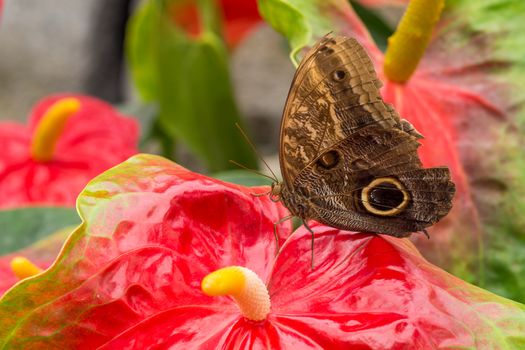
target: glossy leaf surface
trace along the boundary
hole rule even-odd
[[[79,211],[84,223],[70,238],[54,266],[39,276],[24,281],[0,299],[0,346],[10,348],[141,349],[174,347],[224,349],[315,349],[326,348],[387,349],[458,348],[473,349],[512,348],[525,343],[525,307],[469,285],[426,262],[408,241],[380,236],[340,231],[311,223],[315,231],[315,270],[311,269],[311,234],[303,227],[290,236],[290,225],[284,224],[279,227],[282,249],[276,258],[273,222],[287,214],[285,209],[265,196],[254,197],[253,193],[264,193],[269,187],[249,188],[225,183],[190,172],[160,157],[138,155],[94,179],[79,197]],[[272,308],[268,319],[261,323],[246,322],[240,315],[236,305],[227,297],[207,297],[200,290],[200,280],[210,272],[227,265],[241,265],[251,269],[267,282],[272,301]]]
[[[107,169],[121,162],[137,152],[138,128],[136,121],[120,114],[108,104],[100,100],[85,96],[66,94],[48,97],[38,102],[29,116],[28,126],[12,122],[0,122],[0,193],[0,208],[10,208],[31,205],[56,205],[73,206],[77,196],[90,179]],[[53,159],[46,162],[38,162],[32,159],[30,152],[30,146],[33,134],[38,123],[49,107],[58,100],[67,97],[75,97],[80,101],[81,107],[68,121],[63,132],[57,142]]]

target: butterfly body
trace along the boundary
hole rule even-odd
[[[402,238],[433,224],[450,211],[455,188],[451,180],[448,168],[442,167],[423,169],[417,153],[421,136],[409,122],[401,119],[393,108],[382,100],[379,90],[381,84],[376,75],[371,60],[355,39],[343,37],[325,37],[307,53],[296,72],[284,111],[281,127],[280,159],[283,182],[272,186],[272,194],[280,199],[293,215],[300,217],[304,221],[311,219],[336,228],[364,232],[384,233]]]

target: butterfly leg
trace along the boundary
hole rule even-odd
[[[256,197],[261,197],[269,195],[272,192],[270,191],[262,193],[250,193],[251,196]]]
[[[305,228],[311,233],[311,268],[313,271],[314,267],[314,240],[315,236],[313,230],[307,225],[306,221],[302,219],[302,223]]]
[[[280,249],[279,242],[279,238],[277,230],[279,225],[288,220],[293,218],[295,216],[293,215],[289,215],[280,219],[276,222],[273,224],[274,236],[276,243],[276,255],[278,254]]]

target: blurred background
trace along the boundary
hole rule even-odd
[[[143,118],[143,124],[149,124],[157,108],[153,102],[150,109],[141,104],[141,100],[132,84],[124,51],[126,30],[130,17],[137,8],[139,1],[119,0],[108,1],[104,0],[18,0],[5,2],[0,34],[0,83],[2,87],[0,119],[25,121],[30,110],[36,101],[47,95],[59,92],[76,92],[97,97],[118,106],[130,114]],[[273,164],[274,171],[279,171],[275,156],[278,149],[278,131],[282,110],[295,69],[288,56],[288,46],[287,41],[261,20],[251,21],[248,32],[230,53],[229,64],[235,101],[246,124],[249,133],[262,152]],[[180,163],[195,170],[206,171],[206,166],[200,158],[194,156],[182,143],[177,157]],[[159,152],[158,146],[151,135],[144,135],[143,151]],[[225,127],[237,132],[233,124]],[[230,166],[224,163],[217,170]],[[211,90],[222,86],[210,86]],[[194,19],[189,15],[185,21]],[[191,91],[197,96],[199,91]],[[148,130],[152,127],[145,125]]]

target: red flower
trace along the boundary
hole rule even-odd
[[[90,179],[131,156],[137,152],[138,125],[135,120],[122,116],[108,104],[97,99],[85,96],[64,94],[46,98],[38,103],[30,115],[28,126],[12,122],[0,122],[0,147],[2,151],[0,157],[0,208],[5,208],[29,205],[74,205],[77,195]]]
[[[315,270],[311,268],[311,234],[303,228],[290,235],[276,258],[273,223],[287,214],[282,206],[269,200],[268,196],[253,196],[265,192],[269,188],[247,188],[225,183],[190,172],[160,157],[139,155],[95,178],[79,196],[78,207],[84,223],[68,240],[56,262],[48,271],[20,283],[0,300],[0,347],[14,348],[135,349],[165,348],[206,349],[335,349],[339,348],[366,349],[501,348],[512,341],[522,341],[525,324],[524,307],[462,282],[425,261],[407,240],[375,235],[345,232],[312,223],[315,233]],[[251,321],[244,318],[233,301],[226,297],[208,297],[200,291],[201,280],[212,271],[230,265],[246,266],[267,283],[271,305],[270,313],[261,321]],[[288,225],[281,225],[278,231],[282,241],[291,233]]]
[[[523,150],[519,143],[522,112],[522,99],[517,92],[521,90],[523,66],[511,47],[524,47],[511,33],[519,31],[517,24],[522,22],[519,16],[510,17],[524,2],[516,1],[508,2],[498,1],[498,6],[472,1],[447,2],[442,15],[435,28],[430,23],[440,17],[428,19],[429,7],[440,8],[444,1],[418,1],[419,9],[412,8],[410,21],[401,21],[397,30],[398,40],[395,54],[392,36],[385,56],[376,46],[366,29],[348,5],[338,7],[339,15],[347,20],[336,25],[341,33],[357,37],[367,47],[383,85],[382,92],[383,98],[395,107],[401,116],[411,122],[424,136],[419,153],[425,166],[448,165],[458,190],[452,211],[447,218],[430,230],[433,240],[420,242],[426,256],[446,268],[460,271],[466,267],[479,283],[483,283],[481,260],[497,256],[496,252],[488,253],[488,242],[497,240],[491,236],[512,238],[512,226],[516,225],[516,231],[523,231],[523,224],[517,220],[514,208],[520,208],[523,190]],[[404,60],[417,55],[414,49],[403,48],[398,41],[420,40],[415,33],[422,35],[422,27],[428,31],[429,45],[412,75],[399,82],[388,71],[397,58],[397,69],[403,68]],[[494,263],[495,275],[499,275],[502,262]],[[511,270],[515,270],[516,261],[514,257],[508,263]],[[524,298],[522,292],[514,292],[514,297]],[[496,289],[504,282],[497,276]],[[494,203],[509,203],[508,207]],[[481,259],[478,253],[486,256]]]
[[[429,230],[432,240],[425,240],[422,235],[415,236],[426,257],[479,283],[490,282],[498,291],[505,282],[512,286],[506,290],[507,294],[525,300],[522,293],[507,276],[514,275],[518,281],[522,273],[518,257],[523,246],[520,234],[525,229],[520,214],[525,196],[522,136],[524,68],[523,37],[515,34],[523,31],[524,21],[516,14],[525,11],[525,3],[519,0],[486,2],[470,0],[448,1],[439,20],[445,0],[412,0],[404,18],[389,43],[386,56],[379,50],[366,28],[347,1],[333,0],[311,3],[309,7],[295,8],[290,0],[260,1],[261,12],[269,23],[288,37],[294,54],[328,32],[355,37],[364,46],[371,57],[383,86],[382,93],[384,99],[395,107],[401,117],[411,122],[424,136],[419,152],[425,166],[449,166],[457,189],[453,209],[446,218]],[[509,247],[517,248],[505,258],[500,253]],[[487,260],[494,269],[488,273],[483,272]],[[291,20],[280,21],[285,16]]]
[[[222,12],[224,36],[226,42],[230,48],[234,47],[262,20],[259,14],[256,0],[221,0],[217,2]],[[192,37],[198,37],[202,31],[202,25],[201,23],[203,14],[200,14],[194,0],[189,1],[174,3],[170,8],[171,15],[174,21]]]

